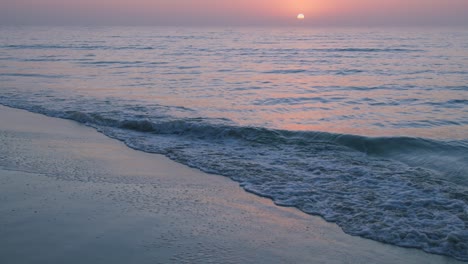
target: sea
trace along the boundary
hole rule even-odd
[[[107,27],[77,27],[1,26],[0,31],[0,104],[60,118],[70,119],[87,125],[140,151],[162,154],[179,163],[237,181],[246,191],[271,199],[279,206],[295,207],[307,214],[317,215],[340,226],[345,233],[399,246],[415,248],[468,261],[468,29],[460,28],[311,28]]]

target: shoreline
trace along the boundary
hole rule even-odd
[[[0,142],[3,146],[0,152],[0,210],[0,259],[0,263],[81,263],[85,262],[142,263],[365,263],[463,263],[452,258],[425,253],[421,250],[397,247],[345,234],[336,224],[326,222],[319,217],[305,214],[294,208],[275,206],[271,200],[246,192],[235,182],[226,177],[204,173],[177,163],[161,155],[133,150],[119,141],[106,137],[94,129],[72,121],[49,117],[0,105]]]

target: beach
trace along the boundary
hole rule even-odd
[[[211,178],[234,185],[211,195],[210,205],[234,190],[271,199],[277,205],[292,208],[335,224],[348,235],[468,261],[468,133],[467,74],[462,70],[467,68],[466,46],[468,35],[464,29],[360,28],[221,27],[217,28],[117,26],[99,27],[70,27],[57,25],[40,27],[0,27],[0,49],[0,104],[84,125],[107,140],[128,147],[114,148],[80,132],[64,135],[66,144],[49,135],[50,129],[32,134],[27,126],[21,140],[7,139],[10,150],[23,151],[37,145],[37,152],[4,154],[3,162],[8,168],[52,176],[61,180],[113,184],[137,184],[159,186],[160,176],[172,183],[154,192],[138,189],[125,197],[128,185],[108,194],[123,204],[132,197],[141,208],[162,208],[155,201],[171,201],[164,206],[177,217],[198,210],[199,193],[183,193],[196,185],[206,197],[211,185],[194,176],[202,172],[215,175]],[[173,162],[154,165],[154,155],[135,157],[128,148],[146,153],[160,154]],[[160,198],[153,196],[182,183],[189,186],[169,192],[172,196]],[[181,177],[178,169],[166,167],[175,162],[190,176]],[[215,217],[224,214],[228,205],[218,205]],[[174,204],[184,197],[193,204]],[[60,125],[46,127],[61,133]],[[270,225],[269,232],[279,229]],[[41,123],[32,127],[44,127]]]
[[[426,253],[420,250],[403,248],[347,235],[335,224],[326,222],[319,217],[308,215],[294,208],[276,206],[270,200],[247,193],[235,182],[226,177],[207,174],[174,162],[163,156],[132,150],[119,141],[108,138],[94,129],[72,121],[58,119],[7,107],[0,106],[0,216],[0,263],[7,263],[460,263],[452,258]]]

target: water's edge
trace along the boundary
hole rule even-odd
[[[213,131],[213,127],[209,127],[210,134],[200,133],[200,128],[192,124],[188,127],[171,124],[164,129],[155,124],[138,121],[96,122],[96,116],[84,113],[70,113],[64,115],[20,107],[2,102],[3,105],[57,118],[72,120],[94,128],[100,133],[123,142],[130,148],[143,152],[162,154],[179,163],[210,173],[226,176],[237,182],[248,192],[271,199],[276,205],[294,207],[306,213],[320,216],[327,221],[337,223],[345,233],[399,246],[422,249],[426,252],[450,256],[468,262],[468,255],[464,249],[468,247],[467,216],[468,192],[455,184],[442,178],[432,176],[443,172],[434,172],[431,168],[411,167],[411,163],[418,163],[417,159],[405,163],[397,162],[385,163],[389,160],[406,159],[412,155],[404,155],[410,147],[423,154],[429,149],[435,148],[448,153],[456,149],[455,157],[466,150],[464,145],[450,146],[451,142],[442,146],[438,141],[413,138],[370,138],[352,135],[344,135],[316,132],[275,131],[249,127],[242,129],[246,131],[237,131],[232,127],[225,127],[220,131]],[[292,171],[291,174],[298,173],[308,166],[305,172],[315,176],[307,179],[284,174],[279,164],[247,163],[237,157],[235,152],[211,162],[202,162],[204,154],[215,155],[220,153],[206,153],[203,143],[197,144],[193,154],[180,146],[190,141],[204,141],[207,137],[220,147],[242,146],[259,151],[253,155],[268,155],[260,152],[275,151],[267,148],[274,137],[273,149],[285,147],[285,151],[276,153],[284,156],[290,151],[307,148],[313,144],[315,148],[312,152],[314,159]],[[416,218],[426,221],[433,220],[428,227],[413,227]],[[382,211],[374,210],[373,205],[391,213],[382,221]],[[459,176],[454,172],[453,178],[461,177],[467,168],[458,168]],[[157,145],[154,140],[158,141],[168,139],[165,145]],[[349,193],[357,194],[357,197],[349,197]],[[388,200],[396,194],[397,200]],[[258,178],[252,179],[250,174],[255,174]],[[463,155],[459,163],[464,165]],[[432,227],[435,231],[428,237]],[[286,182],[280,177],[288,177]],[[286,162],[299,162],[292,159]],[[180,145],[173,142],[182,141]],[[309,133],[306,137],[299,137]],[[154,136],[160,138],[148,138]],[[432,201],[426,199],[432,197]]]

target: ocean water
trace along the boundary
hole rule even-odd
[[[291,206],[338,224],[346,233],[400,246],[411,247],[468,261],[468,29],[349,29],[259,28],[82,27],[0,27],[0,104],[85,123],[108,136],[125,142],[129,147],[148,152],[163,154],[176,161],[204,171],[229,177],[238,182],[247,191],[270,198],[278,205]]]

